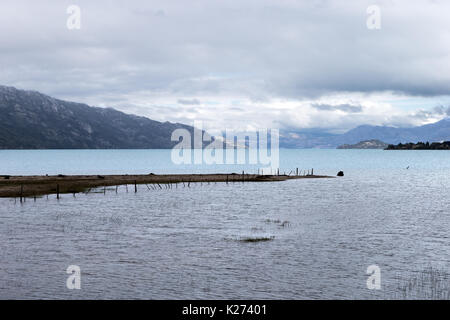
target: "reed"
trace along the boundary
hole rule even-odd
[[[429,266],[423,270],[412,274],[407,278],[398,276],[396,285],[395,292],[391,298],[396,299],[419,300],[450,300],[450,276],[446,271]]]

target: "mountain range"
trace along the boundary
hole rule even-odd
[[[293,131],[284,132],[280,132],[280,146],[291,148],[335,148],[342,145],[349,144],[356,144],[362,141],[373,140],[378,140],[388,144],[393,144],[424,141],[437,142],[450,140],[450,116],[440,121],[430,124],[415,127],[403,128],[399,128],[387,126],[381,126],[361,125],[342,134],[331,134],[318,131],[310,131],[305,133]]]
[[[171,135],[174,130],[180,128],[186,129],[192,134],[194,128],[183,124],[166,122],[159,122],[143,117],[123,113],[114,109],[93,107],[84,104],[64,101],[47,96],[38,92],[20,90],[10,87],[0,86],[0,149],[116,149],[171,148],[179,142],[171,142]]]
[[[143,117],[127,114],[111,108],[104,108],[92,107],[84,104],[59,100],[35,91],[18,90],[12,87],[0,86],[0,149],[151,149],[158,148],[162,149],[171,148],[179,142],[171,141],[171,135],[174,130],[180,128],[186,129],[192,134],[196,129],[185,124],[166,122],[160,122]],[[386,126],[378,126],[362,125],[342,134],[333,134],[318,130],[296,131],[280,130],[280,147],[291,148],[334,148],[346,144],[355,144],[361,141],[376,139],[389,144],[393,144],[424,141],[434,142],[450,140],[450,117],[438,122],[421,126],[408,128],[398,128]]]

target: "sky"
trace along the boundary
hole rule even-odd
[[[193,124],[194,120],[202,120],[204,128],[212,131],[272,128],[297,131],[315,129],[333,132],[342,132],[363,124],[405,127],[434,122],[450,115],[450,1],[442,0],[353,0],[310,0],[306,1],[282,0],[192,0],[188,1],[154,0],[147,1],[79,0],[1,0],[0,5],[0,84],[44,93],[61,99],[86,103],[93,106],[108,107],[158,120]],[[80,15],[68,8],[73,5],[79,8]]]

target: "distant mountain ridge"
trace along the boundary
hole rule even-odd
[[[424,141],[437,142],[450,140],[450,118],[446,118],[434,123],[416,127],[406,128],[398,128],[386,126],[381,126],[361,125],[342,134],[324,134],[320,132],[315,132],[307,131],[306,133],[298,132],[284,132],[280,133],[280,146],[292,148],[335,148],[341,145],[348,144],[355,144],[362,141],[373,140],[379,140],[389,144],[394,144]]]
[[[171,134],[175,129],[183,128],[193,132],[193,127],[177,123],[159,122],[147,118],[123,113],[114,109],[93,107],[84,104],[59,100],[37,92],[20,90],[10,87],[0,86],[0,149],[113,149],[171,148],[179,142],[171,142]]]
[[[123,113],[114,109],[93,107],[81,103],[69,102],[53,98],[35,91],[18,90],[12,87],[0,86],[0,149],[154,149],[158,148],[163,149],[171,148],[179,142],[171,142],[171,134],[175,129],[184,128],[193,133],[195,129],[191,126],[178,123],[160,122],[143,117]],[[332,134],[320,130],[292,131],[281,130],[279,147],[287,148],[334,148],[346,144],[350,145],[369,140],[379,140],[389,144],[405,143],[423,141],[437,142],[444,141],[450,141],[450,117],[437,122],[417,127],[403,128],[363,125],[355,128],[343,134]]]

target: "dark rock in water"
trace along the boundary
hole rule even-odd
[[[344,176],[344,172],[343,171],[339,171],[337,174],[337,176],[341,177]]]

